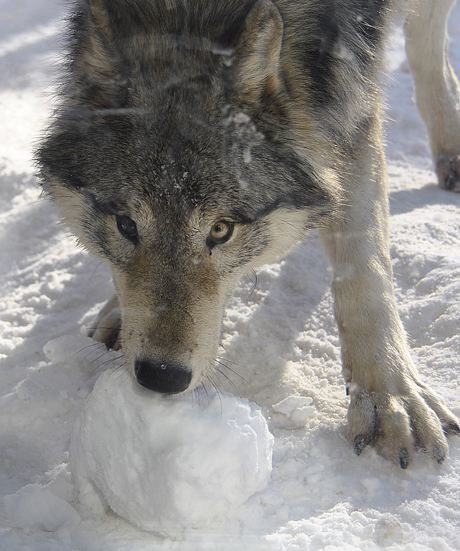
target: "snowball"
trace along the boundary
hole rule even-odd
[[[74,429],[71,442],[70,459],[72,472],[81,502],[97,512],[104,500],[117,514],[141,528],[177,538],[185,528],[202,526],[211,519],[223,516],[242,504],[252,495],[266,487],[271,471],[273,439],[262,413],[258,407],[234,396],[218,394],[210,389],[200,393],[196,391],[174,396],[163,396],[139,386],[130,375],[119,370],[108,370],[98,380]]]
[[[94,342],[91,338],[82,336],[76,337],[73,335],[64,335],[47,342],[43,348],[43,350],[48,360],[55,362],[66,360],[66,364],[69,357],[76,356],[91,345],[94,346]]]
[[[38,529],[53,532],[64,526],[73,526],[78,525],[81,520],[80,516],[74,508],[62,498],[57,496],[48,489],[38,484],[31,484],[24,487],[14,494],[5,496],[4,501],[7,518],[16,527],[23,528]]]

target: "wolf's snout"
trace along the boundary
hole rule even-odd
[[[179,363],[175,362],[168,362],[145,359],[136,359],[134,369],[136,378],[139,384],[151,390],[165,394],[175,394],[185,391],[189,386],[192,376],[192,372]]]

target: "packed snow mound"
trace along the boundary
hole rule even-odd
[[[226,515],[249,499],[253,494],[266,488],[271,473],[273,440],[262,412],[258,407],[234,396],[219,394],[210,389],[174,396],[163,396],[143,388],[126,372],[116,369],[104,372],[98,380],[75,426],[71,440],[70,461],[75,484],[79,492],[80,502],[94,513],[102,511],[107,503],[114,512],[141,528],[175,538],[180,536],[185,528],[202,526],[212,519]]]
[[[4,501],[6,516],[13,526],[24,529],[37,529],[49,532],[54,532],[63,526],[74,526],[78,525],[80,521],[80,517],[73,507],[63,499],[55,494],[49,489],[38,484],[31,484],[24,487],[14,494],[5,496]]]

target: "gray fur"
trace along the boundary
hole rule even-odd
[[[117,295],[100,314],[93,337],[122,348],[128,364],[140,383],[160,392],[179,392],[198,385],[214,366],[223,311],[239,277],[248,270],[273,260],[300,242],[312,228],[320,228],[335,274],[336,317],[341,334],[345,378],[350,393],[349,436],[358,453],[369,443],[405,468],[412,457],[413,439],[411,426],[417,425],[417,444],[435,457],[448,455],[442,428],[459,426],[442,401],[421,382],[413,366],[394,300],[388,242],[385,164],[382,152],[380,78],[383,45],[395,5],[386,0],[82,0],[75,4],[70,26],[68,75],[62,89],[62,103],[37,154],[44,190],[57,202],[66,223],[86,248],[110,263]]]

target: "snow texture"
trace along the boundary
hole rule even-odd
[[[13,525],[20,528],[35,529],[44,531],[53,532],[66,525],[78,525],[81,520],[80,516],[72,506],[47,488],[37,484],[31,484],[24,487],[13,495],[8,495],[4,499],[7,517]]]
[[[113,293],[107,268],[79,248],[60,225],[55,207],[41,198],[31,163],[33,146],[53,108],[54,79],[58,68],[64,6],[51,0],[20,0],[1,3],[0,36],[0,427],[0,551],[256,551],[353,550],[456,551],[460,548],[460,439],[450,438],[450,458],[441,466],[432,466],[421,455],[406,472],[384,460],[369,448],[358,458],[345,438],[345,417],[348,404],[340,371],[340,353],[330,291],[331,274],[316,235],[281,261],[257,271],[257,285],[252,276],[241,281],[224,318],[221,372],[213,373],[213,381],[222,393],[229,392],[260,405],[274,437],[273,468],[268,486],[231,512],[200,527],[183,527],[180,540],[142,530],[109,511],[88,516],[78,504],[68,462],[71,433],[100,374],[109,367],[115,374],[123,359],[84,336],[100,307]],[[424,128],[412,101],[413,90],[400,32],[394,35],[389,51],[391,78],[388,85],[387,147],[391,216],[391,249],[399,310],[411,341],[413,357],[424,380],[443,397],[456,415],[460,415],[459,369],[460,335],[460,197],[437,188]],[[451,63],[460,74],[460,6],[455,7],[449,24]],[[205,397],[196,396],[197,413],[208,406]]]
[[[201,396],[197,393],[165,397],[142,388],[126,370],[106,370],[98,380],[86,405],[75,426],[71,441],[70,462],[74,480],[79,490],[80,500],[92,513],[101,511],[101,494],[112,510],[139,527],[175,538],[179,538],[184,528],[204,526],[210,519],[226,517],[253,495],[266,487],[271,473],[273,439],[260,408],[252,406],[246,401],[230,395],[217,394],[213,389],[201,389]]]

